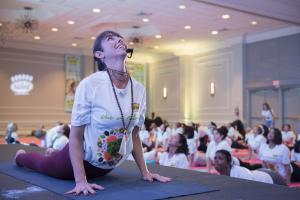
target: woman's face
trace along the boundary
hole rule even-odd
[[[219,143],[219,142],[223,140],[221,139],[223,139],[221,134],[216,130],[214,130],[214,138],[215,142]]]
[[[218,172],[223,171],[225,171],[223,170],[229,167],[229,163],[228,163],[224,154],[220,153],[216,153],[214,159],[214,164],[215,168]]]
[[[269,141],[273,141],[275,137],[274,130],[275,129],[271,129],[267,136],[267,138]]]
[[[286,125],[284,125],[283,130],[284,131],[286,132],[289,131],[289,127]]]
[[[259,129],[260,128],[256,126],[253,130],[253,133],[257,135],[258,134],[260,133]]]
[[[104,59],[107,58],[116,56],[121,55],[126,56],[127,45],[126,44],[123,38],[116,36],[112,34],[109,35],[103,39],[101,44],[102,46]]]
[[[266,104],[263,104],[263,110],[267,110],[267,108]]]
[[[176,135],[172,135],[169,141],[169,146],[177,146],[175,147],[180,146],[180,138],[179,134],[174,134]]]

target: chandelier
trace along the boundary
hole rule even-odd
[[[24,7],[24,9],[25,13],[21,16],[21,18],[17,20],[16,27],[21,29],[26,33],[31,33],[36,30],[38,29],[38,20],[34,19],[31,14],[31,13],[33,9],[32,7]]]
[[[12,38],[13,32],[12,30],[9,22],[0,22],[0,47],[4,46],[8,40],[10,40]]]

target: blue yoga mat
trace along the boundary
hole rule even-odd
[[[88,181],[91,183],[96,183],[105,187],[105,190],[99,191],[94,195],[85,196],[83,195],[78,196],[70,195],[64,195],[65,192],[72,189],[75,185],[74,181],[69,181],[57,179],[16,166],[14,163],[4,163],[0,165],[0,172],[43,188],[71,199],[80,200],[80,199],[87,200],[97,199],[114,200],[126,198],[131,200],[150,199],[162,199],[189,195],[217,191],[216,189],[208,187],[198,183],[178,180],[173,180],[168,183],[164,183],[154,182],[152,183],[141,180],[139,172],[133,170],[118,168],[115,169],[107,175],[103,177],[91,180]]]

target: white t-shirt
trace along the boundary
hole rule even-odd
[[[286,165],[290,164],[290,152],[288,148],[283,144],[277,145],[273,148],[271,149],[268,144],[265,143],[260,146],[259,155],[260,160],[269,162],[275,164],[278,170],[278,173],[283,177],[287,176],[286,175],[286,171],[284,165]]]
[[[140,138],[140,139],[142,142],[148,139],[149,137],[149,132],[146,130],[140,130],[139,134]]]
[[[113,168],[121,164],[131,153],[133,148],[132,137],[132,131],[135,126],[142,127],[145,118],[146,104],[146,96],[144,86],[132,78],[133,88],[133,118],[128,129],[128,132],[125,138],[123,131],[123,126],[120,112],[117,104],[109,77],[106,71],[100,71],[89,76],[81,81],[76,90],[75,99],[73,107],[71,125],[74,126],[80,126],[85,125],[84,136],[84,159],[93,165],[100,168],[107,169]],[[129,81],[125,89],[121,89],[115,88],[125,120],[126,127],[127,126],[131,113],[131,83]],[[122,138],[124,139],[122,144]]]
[[[189,151],[189,154],[195,154],[197,151],[196,142],[194,138],[190,139],[187,139],[187,143]]]
[[[235,165],[233,165],[230,172],[230,177],[232,177],[249,180],[261,182],[273,184],[273,180],[270,175],[264,172],[255,170],[253,171],[248,170],[247,168]]]
[[[282,136],[283,143],[284,142],[290,142],[292,138],[293,139],[295,140],[296,139],[294,133],[291,131],[286,131],[288,132],[282,131],[281,130]]]
[[[217,144],[216,143],[215,141],[211,141],[208,145],[206,153],[206,157],[209,158],[210,158],[210,160],[214,161],[214,159],[216,151],[221,150],[226,150],[230,152],[231,152],[231,148],[227,141],[226,140],[225,138],[224,140],[223,140]]]
[[[61,126],[59,125],[56,126],[48,130],[45,137],[46,146],[44,147],[49,148],[53,145],[53,142],[55,138],[55,137],[57,134],[57,132]]]
[[[64,135],[62,135],[58,133],[53,142],[52,148],[56,150],[59,150],[63,149],[65,145],[69,142],[69,139]]]
[[[251,149],[259,151],[260,147],[262,144],[266,144],[267,140],[262,134],[258,134],[260,135],[254,135],[254,137],[249,137],[248,140],[248,144],[251,148]]]
[[[161,156],[159,160],[159,164],[161,165],[173,167],[187,169],[189,167],[189,163],[186,155],[182,153],[176,154],[169,158],[169,154],[168,152],[164,152]]]
[[[270,110],[263,110],[262,109],[261,114],[265,120],[269,120],[267,121],[273,120],[273,116]]]
[[[291,151],[291,161],[296,162],[300,162],[300,153],[295,152],[294,149]]]

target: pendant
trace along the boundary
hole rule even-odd
[[[126,155],[127,151],[126,153],[127,147],[126,149],[127,143],[127,135],[124,135],[122,138],[122,140],[119,151],[118,153],[122,155],[122,156]]]

